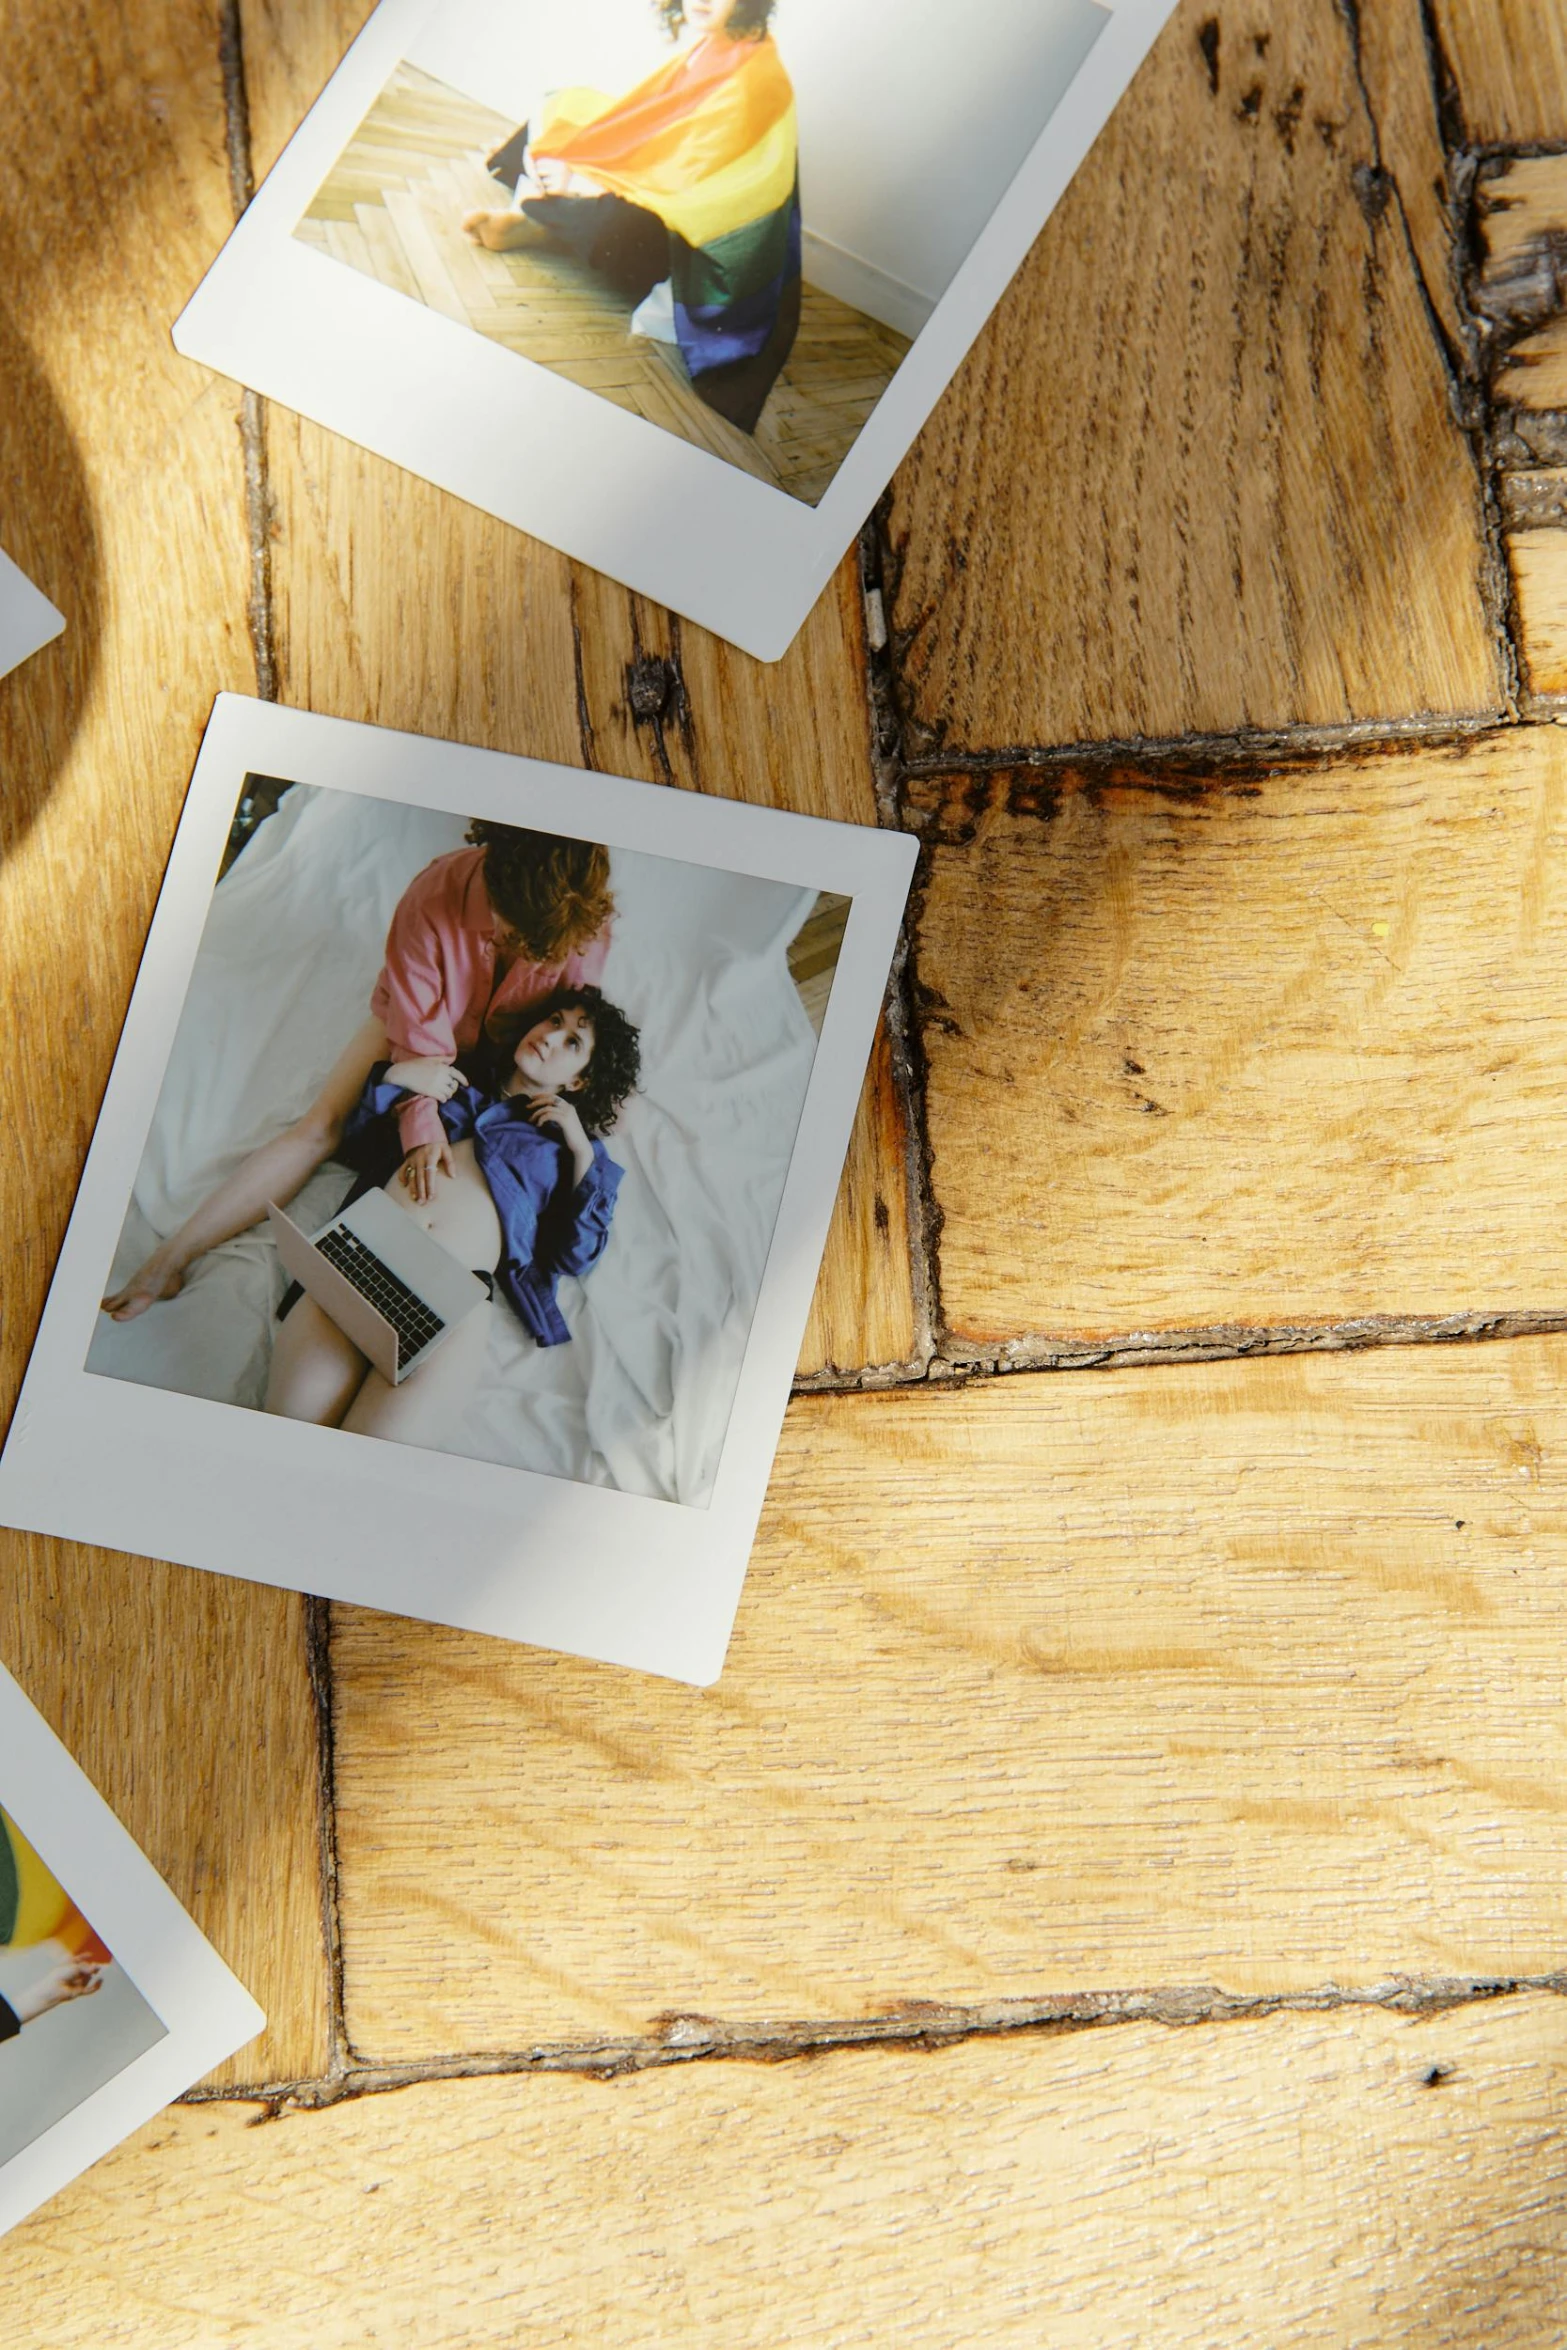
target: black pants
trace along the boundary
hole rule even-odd
[[[594,197],[550,196],[527,198],[519,207],[527,218],[549,234],[553,242],[635,306],[669,275],[681,242],[655,215],[615,194]],[[801,288],[797,277],[787,285],[767,343],[759,354],[691,375],[692,387],[707,406],[748,434],[754,432],[771,389],[793,346],[800,322]],[[491,174],[513,197],[522,174],[530,127],[525,124],[486,160]]]
[[[554,243],[606,282],[618,295],[636,305],[670,274],[670,233],[659,217],[615,194],[596,196],[532,196],[519,206],[526,218],[548,233]],[[488,172],[515,197],[529,137],[529,126],[525,124],[488,158]]]

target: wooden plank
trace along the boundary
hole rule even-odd
[[[468,322],[481,332],[540,364],[564,373],[587,388],[611,392],[622,383],[639,383],[647,372],[647,360],[637,348],[628,349],[624,330],[598,328],[553,330],[514,306],[505,310],[471,309]]]
[[[327,250],[333,259],[370,277],[376,277],[378,273],[368,245],[354,218],[327,223]]]
[[[338,1810],[349,2028],[359,2054],[374,2062],[620,2039],[678,2013],[751,2025],[1161,1982],[1262,1993],[1374,1982],[1396,1972],[1514,1974],[1559,1964],[1567,1907],[1559,1861],[1567,1794],[1553,1768],[1567,1635],[1567,1339],[1083,1375],[1034,1376],[800,1400],[790,1413],[730,1658],[717,1688],[697,1693],[355,1611],[336,1625]]]
[[[372,12],[377,0],[313,0],[310,6],[296,6],[293,0],[239,0],[238,21],[247,73],[247,96],[252,159],[257,182],[264,178]]]
[[[436,311],[463,325],[469,324],[466,305],[452,277],[448,259],[430,229],[418,198],[388,190],[384,198],[385,209],[397,232],[405,258],[416,279],[421,300]]]
[[[832,989],[853,900],[826,891],[819,893],[813,913],[789,945],[789,969],[815,1034],[820,1037]]]
[[[380,281],[402,294],[418,299],[417,282],[404,257],[400,243],[384,209],[378,206],[361,205],[356,208],[356,218],[375,273]]]
[[[1561,139],[1567,126],[1567,18],[1557,0],[1434,0],[1434,13],[1448,64],[1455,78],[1467,135],[1478,144],[1520,144]]]
[[[1263,32],[1233,0],[1184,0],[897,479],[892,510],[903,697],[916,742],[984,749],[1501,709],[1503,682],[1479,592],[1484,542],[1478,481],[1394,212],[1380,203],[1376,147],[1338,0],[1280,0]]]
[[[1528,411],[1553,413],[1567,406],[1567,318],[1553,317],[1535,333],[1522,337],[1511,345],[1493,380],[1496,399],[1508,406]]]
[[[1356,10],[1355,29],[1360,70],[1376,133],[1383,167],[1389,174],[1414,249],[1423,286],[1455,351],[1462,348],[1465,322],[1459,303],[1452,190],[1437,108],[1434,62],[1427,41],[1424,0],[1370,0]]]
[[[917,942],[944,1312],[959,1350],[1027,1339],[1043,1352],[1143,1333],[1297,1325],[1563,1308],[1556,1201],[1567,1180],[1567,1121],[1551,1007],[1567,988],[1567,742],[1550,726],[1453,747],[1346,759],[1332,765],[1146,777],[1134,772],[929,778],[919,787],[931,834],[930,880]]]
[[[1553,154],[1490,159],[1477,183],[1474,211],[1479,263],[1470,291],[1487,333],[1485,351],[1493,405],[1492,443],[1513,588],[1513,617],[1523,683],[1527,693],[1550,700],[1567,692],[1567,475],[1562,469],[1561,409],[1567,405],[1567,316],[1563,313],[1559,259],[1567,224],[1567,156]]]
[[[779,2340],[798,2350],[896,2342],[915,2350],[1215,2350],[1331,2350],[1371,2343],[1449,2350],[1542,2350],[1557,2339],[1567,2276],[1559,2209],[1567,2130],[1561,2003],[1537,1992],[1427,2017],[1352,2011],[1271,2017],[1178,2034],[1152,2022],[1052,2039],[1017,2034],[937,2052],[838,2053],[807,2063],[669,2068],[608,2083],[546,2077],[437,2081],[261,2127],[235,2106],[175,2110],[79,2183],[11,2241],[0,2340],[17,2350],[191,2350],[243,2341],[248,2350],[350,2350],[393,2341],[409,2350],[487,2350],[504,2343],[713,2350]]]
[[[1509,534],[1507,543],[1516,603],[1525,684],[1534,695],[1553,698],[1567,697],[1567,530],[1558,522],[1549,527],[1520,529]],[[1567,494],[1567,475],[1555,476],[1560,491]]]
[[[72,1],[11,18],[0,97],[0,215],[7,223],[0,347],[0,466],[5,544],[67,613],[67,636],[0,685],[0,984],[13,1046],[0,1073],[0,1115],[11,1144],[0,1156],[0,1420],[9,1416],[69,1209],[193,759],[215,691],[254,689],[246,616],[250,583],[237,393],[176,357],[166,329],[230,227],[217,9],[202,0],[148,0],[131,11]],[[274,2028],[226,2077],[292,2076],[324,2061],[326,1984],[318,1899],[317,1745],[299,1601],[74,1547],[0,1533],[0,1652],[269,2011]]]
[[[1553,240],[1559,239],[1567,209],[1567,157],[1555,155],[1495,157],[1475,185],[1475,218],[1479,248],[1478,297],[1481,310],[1505,314],[1509,297],[1521,291],[1525,304],[1534,314],[1557,307],[1554,288],[1548,276]]]

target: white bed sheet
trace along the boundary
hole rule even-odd
[[[464,1436],[444,1450],[701,1507],[709,1499],[814,1055],[815,1039],[787,967],[787,947],[814,905],[814,892],[612,849],[617,918],[603,988],[642,1028],[643,1083],[606,1143],[626,1171],[608,1249],[587,1280],[560,1284],[572,1344],[539,1350],[504,1304],[492,1305],[488,1366]],[[251,1149],[302,1112],[366,1010],[396,899],[423,864],[461,843],[461,820],[353,794],[295,785],[216,891],[106,1290],[119,1283]],[[87,1358],[89,1371],[255,1408],[261,1404],[283,1276],[266,1227],[254,1228],[194,1265],[180,1294],[127,1325],[101,1320]],[[301,1195],[300,1221],[329,1217],[350,1178],[336,1166],[322,1169]]]

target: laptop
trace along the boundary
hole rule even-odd
[[[482,1282],[380,1190],[371,1190],[336,1215],[317,1233],[309,1237],[282,1209],[269,1202],[267,1214],[283,1263],[290,1274],[393,1386],[408,1378],[489,1294]]]

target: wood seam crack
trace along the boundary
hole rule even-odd
[[[939,1269],[940,1208],[935,1196],[926,1111],[926,1070],[913,964],[916,929],[914,894],[911,889],[889,978],[884,1010],[894,1077],[905,1124],[904,1183],[915,1347],[909,1363],[888,1370],[878,1383],[891,1385],[904,1376],[921,1377],[933,1357],[940,1320]],[[879,824],[890,829],[910,830],[890,646],[886,626],[886,532],[891,496],[888,490],[863,526],[858,543],[862,628],[873,785]],[[866,1369],[855,1375],[856,1386],[872,1383],[877,1375]],[[831,1371],[820,1376],[827,1382],[839,1376]]]
[[[1517,713],[1500,706],[1471,713],[1431,713],[1342,723],[1152,737],[1132,736],[1081,739],[1045,745],[1018,744],[911,756],[901,763],[906,781],[952,774],[986,774],[1018,769],[1139,767],[1211,771],[1221,767],[1254,766],[1269,760],[1304,765],[1330,759],[1345,762],[1367,752],[1459,747],[1510,733],[1520,722]]]
[[[332,1602],[314,1596],[304,1600],[304,1630],[307,1668],[315,1715],[317,1770],[319,1895],[328,2005],[328,2075],[340,2078],[350,2061],[350,2048],[346,2014],[346,1983],[342,1947],[340,1865],[336,1805],[335,1708],[332,1651]]]
[[[877,1392],[1040,1373],[1182,1366],[1277,1356],[1365,1351],[1383,1347],[1486,1343],[1557,1335],[1567,1332],[1567,1308],[1560,1309],[1476,1311],[1444,1316],[1363,1316],[1330,1321],[1270,1325],[1222,1324],[1167,1331],[1133,1331],[1090,1337],[1031,1334],[991,1342],[967,1339],[943,1329],[930,1356],[904,1363],[869,1366],[852,1374],[827,1371],[803,1375],[794,1382],[793,1395]]]
[[[967,2005],[912,2001],[863,2019],[733,2025],[700,2015],[668,2015],[657,2034],[353,2066],[340,2075],[235,2088],[196,2088],[180,2101],[191,2105],[244,2104],[262,2107],[257,2121],[323,2110],[366,2097],[439,2082],[530,2075],[565,2075],[608,2081],[654,2070],[712,2062],[782,2063],[871,2047],[935,2053],[974,2040],[1010,2037],[1058,2037],[1152,2022],[1175,2031],[1201,2025],[1370,2010],[1416,2019],[1532,1994],[1567,1996],[1567,1969],[1528,1974],[1416,1977],[1394,1974],[1360,1987],[1330,1983],[1290,1993],[1235,1995],[1209,1985],[1056,1994]]]
[[[278,699],[271,550],[274,515],[268,468],[266,402],[248,387],[242,392],[239,417],[250,572],[247,615],[258,698],[272,702]],[[255,188],[240,0],[222,0],[219,19],[219,56],[225,116],[225,140],[231,202],[236,223],[247,209]]]

